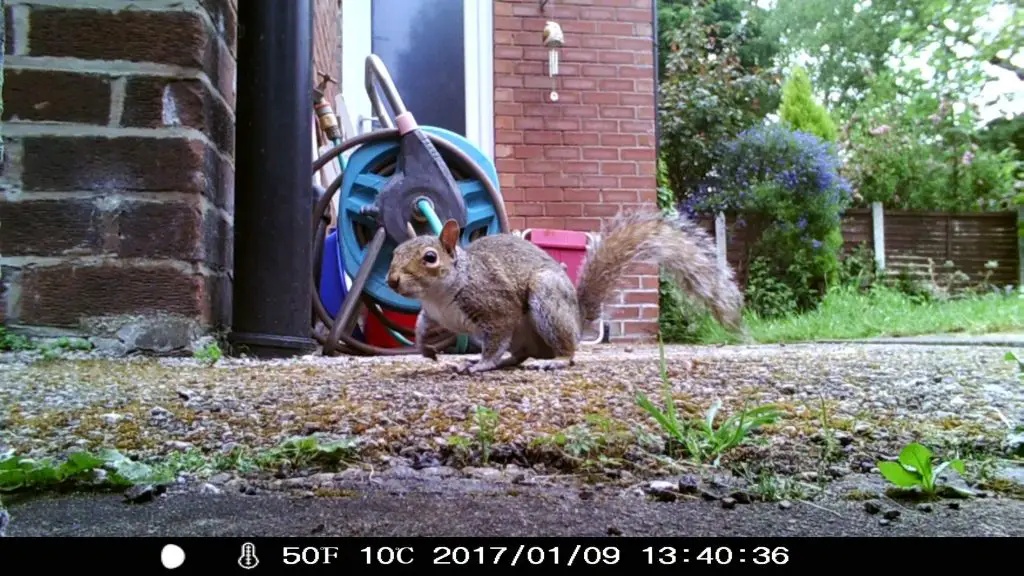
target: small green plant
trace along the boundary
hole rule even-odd
[[[642,392],[637,392],[636,403],[655,420],[669,436],[669,440],[681,444],[692,458],[700,464],[711,460],[712,466],[717,466],[723,453],[742,444],[749,436],[750,432],[763,425],[775,422],[781,414],[773,405],[765,405],[747,410],[745,401],[743,411],[728,417],[716,427],[715,419],[722,406],[721,401],[716,400],[706,411],[703,419],[688,420],[678,416],[671,393],[671,385],[668,379],[663,342],[659,339],[661,380],[664,386],[664,411],[659,408]]]
[[[215,340],[196,349],[193,354],[194,358],[207,365],[212,366],[224,356],[219,345]]]
[[[926,494],[930,496],[935,494],[937,486],[936,482],[943,470],[947,467],[951,467],[962,475],[966,473],[963,462],[959,459],[943,462],[933,469],[932,464],[932,454],[929,449],[919,443],[912,443],[904,447],[896,462],[878,462],[877,466],[884,477],[900,488],[910,488],[919,487]]]
[[[1012,351],[1008,351],[1004,356],[1004,360],[1016,363],[1018,370],[1017,376],[1019,380],[1024,381],[1024,361],[1017,354]]]
[[[806,490],[800,483],[793,479],[779,476],[766,469],[762,468],[756,476],[746,475],[750,484],[752,493],[765,502],[777,502],[781,500],[790,499],[800,500],[806,498]]]
[[[83,351],[91,350],[93,346],[88,340],[81,338],[75,338],[61,337],[54,342],[53,347],[61,349]]]
[[[321,467],[330,468],[351,463],[358,459],[357,447],[359,439],[346,437],[339,440],[325,441],[316,436],[294,436],[269,449],[254,450],[237,445],[229,452],[216,454],[208,458],[197,451],[174,453],[168,456],[164,466],[178,473],[185,472],[205,475],[213,471],[223,471],[232,470],[244,473],[276,469],[286,464],[294,468]]]
[[[451,450],[451,454],[456,461],[460,463],[468,462],[471,455],[471,447],[472,441],[468,438],[463,436],[451,435],[445,439],[447,444]]]
[[[493,410],[489,408],[481,406],[476,406],[474,414],[474,424],[477,429],[476,436],[477,441],[480,445],[482,453],[482,459],[484,464],[488,463],[493,443],[495,439],[495,432],[499,418],[497,413]]]
[[[328,442],[322,442],[317,436],[295,436],[287,439],[277,446],[256,457],[257,464],[265,466],[286,461],[296,468],[301,468],[319,465],[332,466],[353,461],[355,457],[355,449],[358,443],[358,439],[352,438],[345,438]]]
[[[211,459],[211,466],[214,470],[223,471],[234,470],[243,473],[253,472],[260,469],[263,461],[260,457],[249,450],[240,446],[234,446],[231,450],[226,453],[217,453]]]
[[[22,351],[31,349],[32,345],[27,337],[10,332],[6,326],[0,326],[0,351]]]
[[[547,446],[556,449],[566,458],[582,468],[615,466],[621,463],[620,458],[638,438],[626,425],[603,414],[588,414],[584,421],[552,434],[540,436],[531,441],[531,447]]]
[[[116,486],[143,483],[161,483],[173,480],[173,476],[165,470],[154,468],[144,463],[132,460],[113,449],[104,449],[95,454],[87,452],[71,452],[63,462],[50,458],[38,459],[9,454],[0,457],[0,491],[11,492],[24,489],[43,489],[76,484],[98,477],[97,471],[104,470],[108,472],[103,478],[104,483]]]
[[[176,451],[169,454],[166,457],[161,463],[161,468],[167,469],[176,476],[182,473],[194,474],[203,476],[207,475],[216,469],[216,461],[212,458],[207,458],[200,450],[192,448],[186,451]]]
[[[620,423],[600,414],[590,414],[585,418],[585,422],[571,427],[565,434],[564,449],[571,455],[578,458],[589,458],[615,446],[620,446],[632,439],[632,434]]]
[[[839,442],[837,441],[835,432],[829,417],[829,411],[824,396],[820,396],[821,412],[822,436],[824,444],[822,459],[825,462],[830,462],[839,455]]]
[[[38,347],[41,352],[43,361],[51,361],[56,360],[62,357],[64,351],[84,351],[91,350],[93,346],[89,341],[81,338],[76,338],[60,337],[53,341]]]

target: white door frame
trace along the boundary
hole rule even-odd
[[[494,161],[493,17],[493,3],[488,1],[464,0],[464,58],[465,80],[466,137],[490,160]],[[371,0],[345,0],[342,4],[342,40],[341,89],[357,135],[371,129],[368,119],[372,116],[372,107],[365,89],[365,59],[371,52],[372,41],[371,34]]]

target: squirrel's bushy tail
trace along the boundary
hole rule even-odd
[[[714,242],[708,233],[683,215],[670,216],[654,210],[619,213],[601,232],[601,239],[588,253],[580,273],[577,291],[581,316],[585,323],[593,322],[600,316],[601,304],[607,304],[616,291],[626,267],[631,263],[650,262],[663,266],[683,291],[703,304],[722,325],[734,330],[740,330],[743,298],[730,266],[719,267]]]

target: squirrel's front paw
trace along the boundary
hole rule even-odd
[[[575,366],[575,361],[573,360],[564,361],[550,360],[543,360],[530,364],[526,364],[522,366],[525,369],[531,370],[546,371],[564,370]]]
[[[472,367],[478,363],[478,360],[468,360],[462,364],[455,367],[454,370],[456,373],[466,375],[470,374]]]
[[[438,349],[432,346],[428,345],[421,347],[419,351],[422,356],[431,360],[437,361]]]

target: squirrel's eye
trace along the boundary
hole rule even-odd
[[[423,260],[425,263],[432,264],[437,261],[437,253],[431,250],[426,252],[423,256]]]

